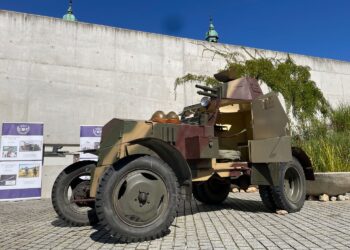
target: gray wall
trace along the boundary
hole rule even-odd
[[[0,122],[13,121],[45,122],[45,143],[79,143],[79,124],[103,124],[113,117],[143,119],[149,118],[154,111],[160,109],[168,112],[172,110],[180,111],[182,107],[198,100],[193,85],[178,87],[175,100],[174,84],[175,78],[188,73],[212,74],[226,64],[221,58],[203,50],[204,46],[213,46],[221,50],[240,51],[239,47],[231,45],[211,44],[205,42],[84,23],[75,23],[53,18],[5,11],[0,12]],[[311,67],[313,78],[331,103],[335,105],[340,102],[350,102],[350,63],[296,55],[292,55],[296,62]],[[286,56],[282,53],[264,51],[266,55]]]
[[[136,119],[148,119],[155,110],[172,111],[180,111],[183,106],[192,104],[200,99],[195,94],[194,84],[178,87],[175,99],[174,83],[176,78],[187,73],[207,74],[211,75],[224,66],[226,61],[203,49],[207,47],[228,51],[243,51],[238,46],[219,44],[210,44],[206,42],[90,24],[68,22],[58,19],[0,10],[0,122],[43,122],[45,126],[45,143],[79,144],[79,125],[104,124],[113,117]],[[297,63],[310,66],[312,70],[312,76],[333,106],[341,102],[350,102],[350,63],[298,55],[291,55]],[[50,197],[53,181],[64,166],[73,162],[72,155],[64,158],[45,158],[43,172],[43,197]],[[268,51],[259,51],[267,56],[286,57],[284,53]],[[251,53],[255,53],[255,49],[248,49]]]

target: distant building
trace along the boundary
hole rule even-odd
[[[69,1],[69,6],[67,12],[63,17],[64,20],[69,21],[77,21],[77,20],[73,13],[72,4],[72,0]]]
[[[206,34],[205,40],[209,42],[212,42],[217,43],[219,39],[218,33],[217,32],[214,27],[212,18],[210,18],[210,21],[208,33],[207,31]]]

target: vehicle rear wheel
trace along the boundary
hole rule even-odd
[[[203,183],[199,182],[193,182],[192,185],[192,192],[193,196],[196,200],[201,202],[204,203],[204,197],[201,196],[200,193],[203,193],[198,190],[202,187],[199,186]]]
[[[274,212],[275,212],[277,207],[276,206],[275,202],[274,202],[272,193],[272,189],[270,186],[260,185],[259,188],[259,193],[262,201],[265,206],[269,211]]]
[[[279,180],[279,185],[272,187],[272,196],[278,210],[279,209],[285,210],[290,213],[300,211],[304,204],[306,196],[306,183],[304,171],[301,165],[297,159],[293,157],[293,161],[287,163],[283,165],[280,173]]]
[[[90,161],[81,161],[73,164],[64,169],[57,178],[53,186],[52,193],[52,203],[55,210],[60,218],[70,225],[75,226],[79,226],[92,225],[97,223],[98,219],[94,209],[95,204],[94,199],[90,197],[90,188],[91,172],[96,166],[96,162]]]
[[[149,240],[163,236],[168,230],[176,215],[180,196],[178,182],[173,170],[164,162],[157,158],[149,156],[144,156],[132,160],[125,164],[116,164],[108,169],[101,178],[96,198],[96,209],[101,225],[105,227],[110,233],[122,242],[129,242]]]
[[[219,204],[223,202],[228,196],[230,191],[230,183],[215,177],[213,177],[208,180],[204,182],[193,182],[193,195],[195,199],[203,203],[208,204]]]

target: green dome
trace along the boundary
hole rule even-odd
[[[219,37],[217,32],[216,31],[212,21],[212,17],[210,20],[209,29],[207,33],[206,31],[206,36],[205,40],[209,41],[210,42],[216,42],[214,43],[218,42]]]
[[[63,18],[64,20],[71,21],[76,21],[77,20],[73,14],[70,14],[68,13],[64,15]]]
[[[73,13],[72,6],[72,0],[70,0],[69,5],[69,7],[67,11],[67,15],[66,13],[63,17],[64,20],[71,21],[77,21],[77,20]]]

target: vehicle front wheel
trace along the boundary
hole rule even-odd
[[[306,183],[304,171],[301,165],[297,159],[293,157],[293,161],[283,164],[280,172],[279,181],[278,185],[272,187],[272,196],[277,209],[287,210],[290,213],[300,211],[304,204],[306,196]]]
[[[149,156],[141,156],[143,157],[133,158],[125,164],[117,163],[109,168],[101,178],[96,198],[96,209],[101,225],[120,241],[124,242],[145,241],[164,236],[176,215],[180,196],[178,182],[173,170],[164,162],[157,158]]]

